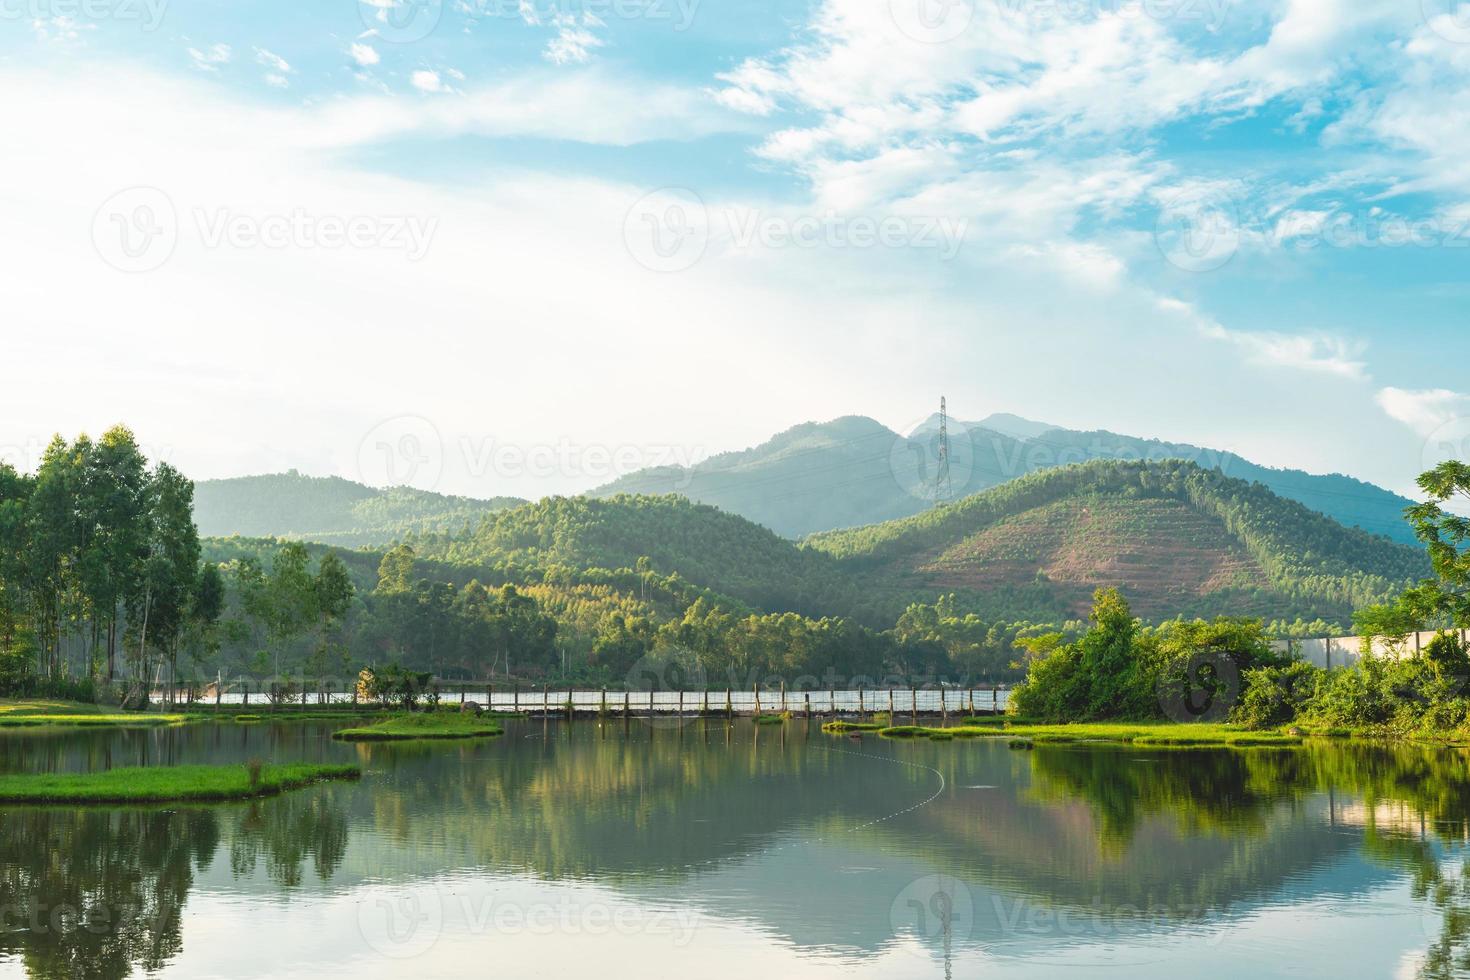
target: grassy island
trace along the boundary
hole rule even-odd
[[[1219,746],[1223,747],[1284,746],[1300,744],[1303,738],[1298,734],[1249,730],[1241,726],[1221,724],[1153,722],[1137,723],[1117,723],[1038,724],[1029,722],[986,719],[986,724],[967,723],[954,727],[936,727],[917,725],[884,726],[878,724],[835,721],[822,726],[830,734],[872,733],[884,738],[926,738],[943,741],[958,738],[1006,738],[1039,744],[1101,742],[1148,747]]]
[[[0,701],[0,728],[73,727],[152,727],[181,724],[189,719],[180,714],[161,714],[105,712],[97,706],[64,701],[36,700]]]
[[[66,774],[20,774],[0,775],[0,804],[101,804],[229,801],[269,796],[325,780],[360,778],[362,769],[355,765],[322,765],[316,764],[258,765],[216,765],[120,768],[96,773]]]
[[[388,741],[430,739],[459,739],[497,736],[503,733],[501,726],[492,719],[473,715],[443,712],[398,715],[368,726],[339,730],[333,734],[333,738],[348,741]]]

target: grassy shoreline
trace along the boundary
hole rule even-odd
[[[1304,737],[1299,734],[1249,730],[1242,727],[1222,724],[1134,723],[1113,723],[1040,724],[1002,719],[968,719],[958,726],[942,727],[915,725],[887,726],[875,723],[831,722],[823,725],[823,731],[832,734],[871,733],[883,738],[928,738],[932,740],[975,738],[1006,738],[1038,744],[1104,743],[1153,747],[1169,746],[1188,747],[1212,746],[1227,747],[1289,746],[1301,744]]]
[[[430,739],[462,739],[491,737],[503,734],[503,728],[492,719],[466,714],[435,712],[395,716],[368,726],[343,729],[333,733],[332,738],[344,741],[396,741]]]
[[[0,804],[92,804],[218,802],[271,796],[320,781],[361,778],[361,767],[353,765],[294,764],[261,766],[254,778],[248,765],[214,765],[121,768],[95,773],[61,774],[20,774],[0,775]]]

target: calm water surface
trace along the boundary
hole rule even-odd
[[[328,724],[201,725],[173,730],[0,735],[0,771],[76,771],[137,764],[357,759],[368,773],[360,783],[323,785],[268,801],[207,807],[58,809],[0,808],[0,976],[375,977],[380,976],[891,977],[1444,977],[1470,975],[1470,893],[1465,868],[1470,766],[1459,751],[1331,745],[1292,750],[1142,751],[1097,747],[1008,748],[1004,741],[898,742],[829,738],[804,721],[757,728],[745,721],[633,722],[511,722],[505,737],[486,742],[352,746],[331,742]]]

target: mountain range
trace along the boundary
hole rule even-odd
[[[1001,413],[974,423],[949,421],[948,481],[941,485],[937,417],[932,417],[905,436],[868,417],[854,416],[796,426],[751,449],[717,455],[692,467],[660,467],[632,473],[590,492],[591,496],[677,493],[746,517],[790,538],[920,514],[940,500],[955,500],[1041,470],[1096,459],[1156,461],[1182,459],[1238,479],[1261,483],[1277,494],[1342,522],[1408,545],[1415,540],[1402,514],[1412,501],[1384,489],[1350,477],[1260,466],[1234,453],[1104,431],[1072,430]]]

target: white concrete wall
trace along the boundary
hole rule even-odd
[[[1319,667],[1339,667],[1356,665],[1362,658],[1362,642],[1360,636],[1276,641],[1273,645],[1278,651],[1285,652],[1292,650],[1302,659]],[[1395,658],[1413,657],[1437,635],[1434,630],[1409,635],[1400,643],[1392,644],[1380,639],[1374,641],[1372,645],[1372,655]],[[1463,636],[1468,632],[1461,630]]]

